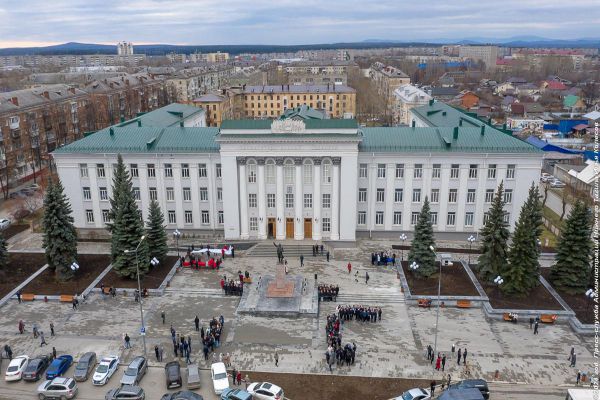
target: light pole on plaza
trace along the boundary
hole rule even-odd
[[[404,243],[407,238],[407,237],[403,232],[399,237],[399,238],[402,242],[401,253],[401,261],[403,261],[403,251]]]
[[[470,265],[471,253],[472,245],[476,240],[476,238],[472,235],[470,235],[467,239],[467,240],[469,243],[469,249],[468,262],[469,267]]]
[[[434,352],[434,357],[437,353],[437,340],[438,334],[439,316],[440,308],[441,288],[441,284],[442,266],[441,259],[439,265],[438,288],[437,302],[436,317],[435,329]],[[430,246],[429,249],[433,252],[435,260],[437,260],[437,254],[433,246]],[[432,377],[433,375],[433,368],[432,370]]]
[[[180,257],[178,241],[181,236],[181,234],[179,230],[177,228],[173,233],[173,235],[176,241],[177,252],[178,260]]]
[[[589,310],[590,303],[594,302],[594,300],[597,296],[597,291],[596,293],[593,289],[589,289],[585,294],[587,299],[588,299],[588,304],[586,310]]]
[[[139,268],[138,255],[138,250],[140,246],[146,237],[145,235],[141,236],[139,243],[134,250],[124,250],[124,254],[129,254],[133,251],[135,253],[136,263],[136,267],[138,287],[138,293],[139,303],[141,322],[141,326],[140,333],[142,337],[144,350],[144,356],[147,357],[147,353],[145,335],[145,329],[143,309],[141,288]]]
[[[70,266],[70,268],[76,276],[75,278],[76,280],[76,286],[77,294],[79,294],[79,281],[78,283],[79,278],[77,272],[78,271],[80,267],[75,260]]]
[[[504,282],[504,279],[499,275],[492,281],[497,285],[497,286],[499,289]]]

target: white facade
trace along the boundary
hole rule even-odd
[[[415,86],[409,84],[407,85],[402,85],[394,91],[395,103],[394,111],[393,115],[395,124],[402,124],[409,125],[411,122],[411,115],[410,110],[415,107],[425,105],[433,98],[421,89]]]

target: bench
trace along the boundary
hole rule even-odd
[[[551,324],[555,322],[557,318],[557,315],[551,314],[542,314],[540,318],[540,320],[541,322]]]
[[[243,283],[246,283],[251,284],[252,282],[252,278],[249,277],[247,278],[244,277],[243,279]]]
[[[430,299],[418,299],[418,307],[430,308],[432,303],[432,300]]]
[[[21,301],[34,301],[35,295],[33,294],[28,293],[26,294],[21,294]]]
[[[508,314],[510,313],[503,313],[503,320],[505,321],[512,322],[512,319],[510,315]]]
[[[103,293],[106,295],[109,295],[110,294],[110,290],[111,288],[106,287],[103,289]]]
[[[74,295],[60,295],[60,302],[66,302],[71,303],[73,300]]]
[[[471,301],[467,300],[458,300],[457,303],[457,307],[460,308],[470,308],[471,306]]]

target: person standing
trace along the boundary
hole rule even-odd
[[[278,364],[279,359],[278,354],[276,350],[274,358],[275,362],[275,365],[277,368]]]
[[[446,370],[445,369],[446,358],[445,354],[444,354],[441,361],[442,371]]]
[[[236,385],[237,379],[237,370],[234,368],[231,375],[232,377],[233,385]]]
[[[16,296],[17,294],[18,303],[20,304],[22,302],[21,295],[21,291],[19,291],[21,290],[17,291]]]
[[[581,378],[581,371],[578,371],[576,377],[576,385],[579,385]]]
[[[302,255],[300,255],[300,266],[303,267],[304,265],[304,256]]]
[[[537,335],[538,334],[539,324],[537,320],[536,320],[534,324],[534,335]]]
[[[52,350],[52,358],[55,359],[56,359],[57,355],[57,352],[55,347],[53,347]]]
[[[462,351],[460,347],[458,350],[457,356],[458,354],[457,363],[459,366],[460,364],[461,359],[462,355]]]
[[[436,382],[435,380],[432,380],[430,384],[430,390],[431,398],[433,398],[435,392]]]
[[[328,251],[327,250],[326,257],[327,262],[331,261],[330,260],[330,252]]]
[[[199,331],[199,323],[200,321],[198,316],[197,314],[194,320],[195,326],[195,330],[198,331]]]
[[[570,354],[568,360],[570,361],[572,357],[575,353],[574,347],[572,347],[570,351]]]
[[[574,352],[572,356],[571,355],[571,360],[570,367],[575,367],[576,365],[576,355]]]
[[[125,347],[126,349],[130,349],[131,347],[130,342],[130,338],[126,332],[124,339],[125,343]]]
[[[159,361],[162,362],[163,360],[164,349],[161,344],[161,346],[159,346]]]
[[[347,264],[347,269],[349,274],[351,274],[352,266],[350,262]]]
[[[439,353],[436,360],[435,368],[438,372],[440,370],[441,366],[441,357]]]
[[[235,258],[235,252],[234,245],[232,245],[230,246],[231,254],[232,258]]]
[[[530,317],[529,322],[529,328],[532,329],[534,321],[534,318],[532,317]]]
[[[54,326],[53,322],[50,322],[51,337],[54,337],[55,335]]]
[[[370,277],[369,276],[368,271],[366,271],[365,274],[365,284],[368,284],[368,281]]]
[[[164,325],[165,323],[165,317],[166,319],[165,313],[163,310],[161,313],[162,324]]]
[[[40,347],[42,347],[47,344],[45,340],[45,336],[42,330],[39,335],[41,343],[40,342]]]
[[[158,345],[155,345],[154,347],[156,359],[159,363],[160,361],[160,356],[159,349]]]
[[[466,366],[467,351],[467,348],[465,347],[463,354],[463,362]]]
[[[454,356],[455,350],[455,344],[452,344],[451,350],[452,356]]]

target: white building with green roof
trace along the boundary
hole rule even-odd
[[[301,239],[353,241],[358,237],[396,237],[402,232],[411,232],[426,195],[430,199],[434,230],[440,234],[467,236],[481,228],[495,190],[501,181],[505,183],[506,217],[513,227],[530,185],[539,180],[543,153],[525,142],[486,124],[462,123],[456,126],[437,126],[431,121],[418,127],[362,128],[352,119],[305,119],[295,113],[291,118],[275,120],[225,120],[220,128],[192,127],[154,122],[129,122],[102,130],[55,151],[53,155],[57,169],[73,207],[76,226],[80,229],[103,229],[107,221],[113,169],[119,152],[129,166],[140,208],[146,219],[150,200],[156,198],[163,209],[168,228],[197,233],[221,233],[228,239]],[[428,110],[418,107],[416,113],[427,115]]]

